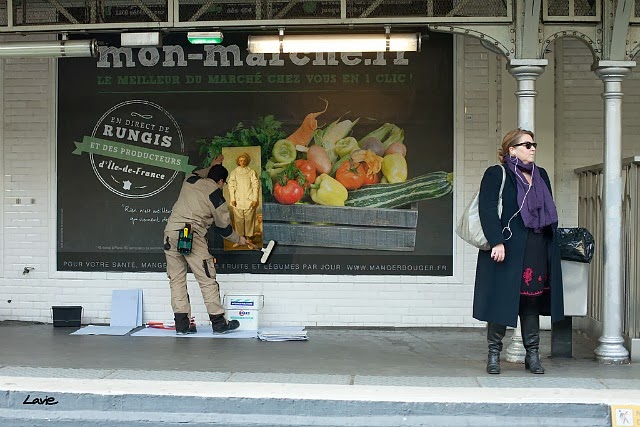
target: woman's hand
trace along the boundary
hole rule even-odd
[[[503,245],[502,243],[495,246],[491,249],[491,257],[494,261],[499,262],[500,262],[504,261],[505,257],[505,250],[504,243]]]

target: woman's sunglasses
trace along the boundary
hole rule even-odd
[[[526,149],[531,149],[531,147],[537,148],[537,143],[535,142],[526,142],[522,143],[514,144],[513,147],[524,146],[525,146]]]

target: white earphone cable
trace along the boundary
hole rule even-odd
[[[502,229],[502,233],[504,237],[505,229],[508,233],[508,237],[505,237],[505,240],[509,240],[512,236],[512,232],[510,228],[510,223],[522,210],[528,194],[531,189],[533,185],[533,181],[529,183],[519,175],[517,170],[518,158],[516,157],[515,159],[514,172],[517,177],[526,185],[528,185],[527,191],[526,191],[522,202],[519,207],[518,211],[513,214],[508,221],[507,225]],[[533,175],[535,168],[535,162],[532,167],[531,175],[533,180]]]

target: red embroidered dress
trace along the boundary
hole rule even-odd
[[[546,240],[543,233],[536,233],[532,230],[529,230],[527,238],[522,276],[521,275],[520,294],[527,297],[536,297],[541,295],[549,290],[548,279],[548,266]]]

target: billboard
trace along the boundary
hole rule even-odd
[[[120,48],[106,38],[98,59],[70,58],[58,60],[57,199],[57,267],[62,271],[165,271],[162,233],[185,176],[206,165],[225,149],[259,149],[261,197],[255,232],[258,242],[278,242],[268,263],[260,264],[260,251],[228,247],[212,232],[208,243],[221,273],[453,275],[453,40],[450,35],[433,34],[423,42],[421,52],[354,53],[249,54],[246,50],[247,33],[226,35],[223,45],[189,45],[184,34],[166,35],[162,47]]]

